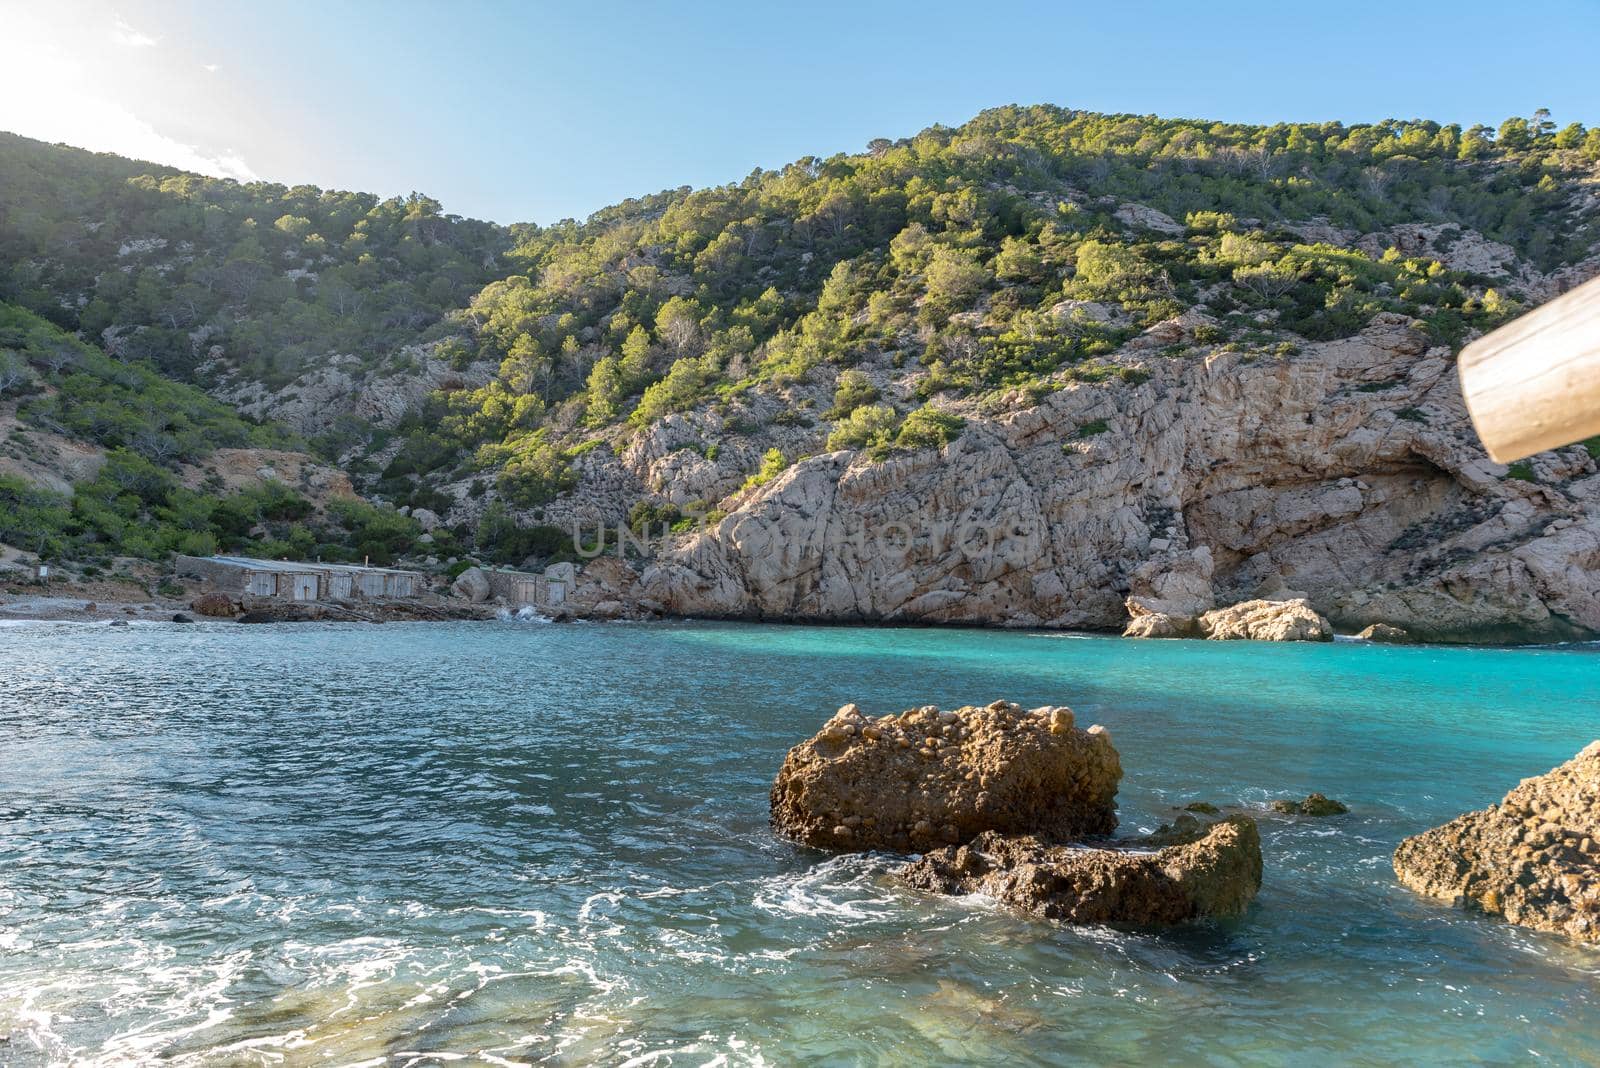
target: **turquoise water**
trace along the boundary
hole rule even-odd
[[[1600,736],[1600,650],[1487,650],[1153,642],[1021,633],[709,625],[38,626],[0,631],[0,1064],[335,1064],[540,1063],[717,1064],[1185,1061],[1214,1064],[1594,1062],[1600,1055],[1600,954],[1419,900],[1395,884],[1388,857],[1400,838],[1492,800]],[[1319,789],[1352,805],[1351,816],[1323,822],[1262,815],[1267,884],[1243,920],[1165,932],[1055,928],[976,900],[928,898],[896,887],[884,857],[831,858],[774,840],[766,826],[766,793],[785,752],[849,699],[876,713],[928,702],[949,706],[998,698],[1073,705],[1080,723],[1106,723],[1128,770],[1119,799],[1124,830],[1148,829],[1189,799],[1250,803]]]

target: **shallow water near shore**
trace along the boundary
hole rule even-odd
[[[1134,641],[1054,634],[697,624],[575,625],[490,624],[11,626],[0,639],[0,1064],[432,1064],[463,1053],[476,1063],[707,1064],[1196,1061],[1219,1064],[1594,1061],[1600,1025],[1600,952],[1454,911],[1400,889],[1388,861],[1399,839],[1489,802],[1600,736],[1600,650],[1590,647],[1505,650]],[[947,707],[996,699],[1073,705],[1080,723],[1107,724],[1127,770],[1119,800],[1124,833],[1152,828],[1188,800],[1254,804],[1319,790],[1350,803],[1351,815],[1319,821],[1261,814],[1267,883],[1244,919],[1160,933],[1038,924],[976,899],[934,899],[895,886],[890,857],[829,857],[776,840],[766,827],[768,786],[785,752],[848,700],[875,714],[931,701]]]

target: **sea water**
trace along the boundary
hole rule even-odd
[[[1401,838],[1488,803],[1600,737],[1600,651],[1136,641],[1040,633],[684,624],[546,625],[509,623],[383,625],[27,625],[0,629],[0,1064],[39,1064],[861,1064],[1186,1062],[1190,1064],[1592,1062],[1600,1057],[1600,953],[1417,897],[1396,884],[1389,857]],[[1165,931],[1060,926],[1028,919],[979,898],[935,898],[895,885],[889,856],[831,857],[775,839],[767,825],[767,790],[785,753],[849,700],[875,714],[931,702],[947,707],[996,699],[1072,705],[1080,724],[1105,723],[1127,769],[1119,797],[1123,834],[1151,829],[1191,800],[1250,806],[1262,823],[1266,883],[1245,917]],[[1349,803],[1350,815],[1322,820],[1274,816],[1265,802],[1316,790]]]

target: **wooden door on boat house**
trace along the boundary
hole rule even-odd
[[[349,573],[333,572],[328,575],[329,596],[333,599],[344,600],[348,599],[352,596],[353,586],[353,578]]]
[[[275,596],[277,592],[276,578],[271,572],[252,572],[247,575],[245,587],[245,592],[251,596],[270,597]]]
[[[318,576],[314,574],[293,574],[285,577],[290,580],[291,598],[296,601],[311,601],[317,599],[318,581]]]

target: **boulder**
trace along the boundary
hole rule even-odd
[[[451,588],[453,593],[474,603],[485,603],[490,597],[491,589],[488,577],[482,569],[473,567],[462,572],[454,581]]]
[[[172,615],[172,622],[176,623],[185,624],[193,623],[195,619],[187,614],[180,612]]]
[[[1318,792],[1313,792],[1301,801],[1286,799],[1274,800],[1271,805],[1272,810],[1282,814],[1321,817],[1348,813],[1349,807],[1342,802],[1329,798]]]
[[[1393,865],[1400,882],[1414,891],[1466,908],[1500,916],[1515,924],[1562,934],[1585,943],[1600,943],[1600,741],[1593,742],[1571,760],[1546,774],[1525,780],[1497,805],[1463,815],[1443,825],[1404,840],[1394,854]]]
[[[1382,623],[1374,623],[1357,633],[1357,637],[1375,643],[1398,644],[1411,644],[1414,640],[1405,629]]]
[[[1198,621],[1199,632],[1206,638],[1215,640],[1332,641],[1333,629],[1328,620],[1315,611],[1306,599],[1297,598],[1280,601],[1253,600],[1204,613]]]
[[[192,610],[200,615],[215,618],[231,618],[238,614],[238,605],[225,594],[214,592],[201,595],[193,600],[190,606]]]
[[[1186,638],[1195,636],[1197,623],[1194,619],[1181,619],[1162,613],[1150,613],[1131,617],[1123,633],[1123,637],[1136,638]]]
[[[1225,917],[1242,913],[1260,889],[1263,869],[1258,829],[1249,817],[1235,816],[1208,826],[1186,816],[1194,825],[1173,843],[1151,853],[1148,842],[1133,841],[1120,848],[1094,848],[1054,843],[1035,835],[1007,837],[987,831],[965,845],[937,848],[903,868],[899,874],[909,885],[945,894],[981,893],[1037,917],[1074,923],[1172,924],[1211,917]]]
[[[944,712],[930,705],[876,718],[864,715],[854,703],[845,706],[812,738],[790,750],[771,790],[771,820],[777,831],[811,846],[839,850],[883,849],[903,852],[968,841],[986,831],[1045,834],[1059,840],[1110,833],[1116,827],[1115,796],[1121,773],[1120,759],[1104,727],[1077,728],[1070,708],[1049,706],[1026,711],[1016,704],[998,701]]]

